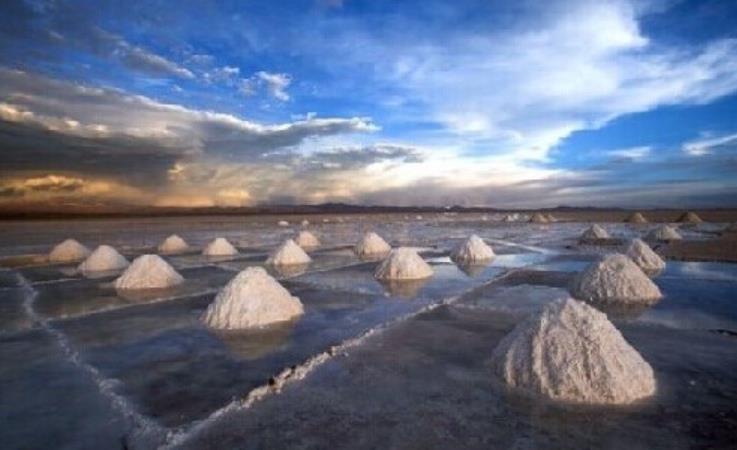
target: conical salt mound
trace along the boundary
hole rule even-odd
[[[293,296],[261,267],[249,267],[237,275],[219,292],[214,300],[208,307],[203,317],[203,321],[211,328],[222,329],[244,329],[263,326],[279,322],[287,321],[303,314],[304,310],[302,304],[298,298]]]
[[[703,222],[701,218],[695,213],[690,211],[685,213],[684,213],[678,218],[677,222],[686,223],[698,224]]]
[[[304,230],[298,233],[294,240],[296,244],[303,248],[313,248],[317,247],[321,244],[315,235],[308,231]]]
[[[675,240],[681,240],[682,236],[672,227],[668,225],[662,225],[657,228],[651,231],[648,235],[648,239],[655,241],[663,241],[665,242]]]
[[[229,256],[238,254],[238,250],[226,239],[221,237],[218,237],[212,241],[205,247],[203,251],[203,255],[210,256]]]
[[[305,219],[306,220],[302,220],[301,225],[304,227],[311,225],[309,221]]]
[[[135,259],[120,277],[115,280],[114,285],[116,289],[126,290],[147,289],[156,289],[170,287],[182,283],[184,280],[182,276],[163,259],[157,255],[142,255]]]
[[[385,255],[391,251],[391,246],[380,236],[374,232],[367,232],[355,246],[353,251],[360,257],[365,257]]]
[[[647,223],[648,223],[648,221],[644,216],[644,215],[639,212],[635,212],[629,216],[625,219],[625,222],[638,224]]]
[[[658,273],[665,269],[666,264],[664,260],[649,247],[646,243],[639,239],[634,239],[630,244],[625,254],[647,274],[651,274]]]
[[[621,254],[610,254],[593,263],[585,270],[577,275],[573,280],[570,291],[574,298],[611,305],[627,305],[650,304],[657,302],[662,296],[660,290],[650,279],[631,259]]]
[[[547,219],[543,214],[539,213],[534,213],[529,220],[530,223],[548,223]]]
[[[609,233],[602,227],[597,224],[594,224],[584,232],[581,236],[580,241],[594,241],[602,239],[609,239],[610,237]]]
[[[90,255],[90,250],[79,242],[73,239],[68,239],[55,246],[49,254],[49,261],[55,263],[73,262],[82,261]]]
[[[280,220],[278,223],[278,226],[285,227],[289,226],[289,222],[284,220]]]
[[[515,220],[511,215],[507,214],[502,218],[502,222],[514,222]]]
[[[307,253],[291,239],[287,239],[269,256],[266,262],[268,264],[277,266],[282,265],[286,265],[307,264],[311,262],[311,259]]]
[[[451,255],[451,259],[456,262],[462,264],[475,264],[488,262],[495,257],[495,255],[491,247],[486,244],[483,240],[476,235],[472,235],[454,249]]]
[[[553,223],[553,222],[557,222],[557,218],[551,214],[546,214],[545,217],[547,221]]]
[[[124,257],[113,247],[106,245],[101,245],[96,248],[85,261],[78,266],[78,270],[81,272],[99,272],[119,270],[126,268],[129,264],[128,260]]]
[[[426,278],[433,275],[433,269],[419,256],[415,250],[408,248],[398,248],[391,251],[389,255],[377,268],[375,272],[375,278],[386,280],[413,280]]]
[[[605,314],[586,304],[572,299],[566,299],[548,303],[539,314],[532,315],[515,327],[513,331],[502,340],[492,354],[492,365],[495,376],[508,386],[528,395],[567,403],[588,404],[626,404],[654,395],[657,385],[652,368],[633,347],[629,345]]]
[[[181,253],[187,251],[189,247],[187,243],[182,238],[175,234],[168,237],[159,245],[158,249],[160,253],[165,254],[174,254]]]

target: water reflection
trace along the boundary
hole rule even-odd
[[[288,321],[262,328],[247,330],[210,330],[227,347],[228,351],[238,359],[249,360],[256,360],[278,350],[288,344],[289,338],[291,335],[296,321]]]
[[[422,287],[427,283],[430,278],[423,278],[425,279],[411,280],[378,280],[380,284],[384,287],[385,291],[392,296],[402,298],[412,298],[416,297]]]
[[[269,270],[273,272],[277,277],[287,278],[288,277],[295,277],[304,274],[307,270],[310,264],[308,262],[303,264],[277,265],[269,266]]]

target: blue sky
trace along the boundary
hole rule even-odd
[[[33,203],[105,203],[197,206],[339,201],[401,205],[484,205],[502,207],[536,207],[570,205],[699,207],[737,205],[737,3],[720,1],[420,1],[395,2],[342,0],[145,2],[9,0],[0,8],[0,202],[15,206]]]

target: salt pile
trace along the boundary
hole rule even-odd
[[[453,261],[463,264],[476,264],[488,262],[495,257],[495,255],[491,247],[486,244],[483,240],[476,235],[472,235],[459,245],[452,251],[450,256]]]
[[[539,213],[534,213],[529,220],[530,223],[548,223],[547,219],[543,214]]]
[[[182,276],[163,259],[157,255],[142,255],[135,259],[120,277],[115,280],[114,285],[116,289],[126,290],[129,289],[154,289],[170,287],[182,283],[184,280]]]
[[[605,314],[584,303],[571,299],[564,299],[547,304],[541,312],[531,316],[516,326],[513,331],[502,340],[492,354],[492,365],[495,375],[507,385],[531,396],[539,396],[557,401],[582,404],[627,404],[652,395],[656,392],[656,382],[652,368],[633,347],[629,345]]]
[[[702,219],[695,213],[690,211],[683,214],[678,218],[677,222],[686,223],[698,224],[703,222]]]
[[[602,227],[597,224],[594,224],[584,232],[581,236],[580,241],[594,241],[602,239],[609,239],[610,237],[609,233]]]
[[[507,214],[502,218],[502,222],[513,222],[515,220],[511,215]]]
[[[182,238],[175,234],[166,238],[158,247],[158,251],[163,254],[174,254],[181,253],[187,251],[189,247],[187,243]]]
[[[203,317],[203,321],[210,327],[217,329],[244,329],[264,326],[275,323],[287,321],[304,314],[303,306],[298,298],[293,296],[261,267],[249,267],[237,275],[219,292],[214,300],[208,307]]]
[[[79,242],[73,239],[68,239],[55,246],[49,254],[49,261],[54,263],[67,262],[74,262],[83,260],[90,255],[90,250]]]
[[[557,222],[557,218],[555,218],[552,214],[548,213],[550,214],[545,215],[545,217],[547,221],[552,223],[553,222]]]
[[[315,235],[308,231],[304,230],[298,233],[294,240],[296,244],[303,248],[312,248],[317,247],[321,244]]]
[[[570,291],[574,298],[611,305],[627,305],[650,304],[657,302],[662,296],[660,290],[640,268],[630,259],[626,256],[621,254],[610,254],[593,263],[585,270],[577,275],[573,280]]]
[[[118,270],[126,268],[129,264],[128,260],[124,257],[113,247],[106,245],[101,245],[96,248],[85,261],[78,266],[78,270],[81,272],[98,272]]]
[[[226,239],[221,237],[218,237],[212,241],[205,247],[203,251],[203,255],[210,256],[229,256],[238,254],[238,250]]]
[[[625,254],[646,273],[649,274],[653,274],[658,273],[664,269],[666,265],[665,261],[649,247],[646,243],[639,239],[634,239],[630,244]]]
[[[639,212],[635,212],[625,219],[625,222],[632,223],[640,224],[644,223],[648,223],[648,220]]]
[[[391,251],[390,245],[380,236],[374,232],[367,232],[355,246],[353,251],[360,257],[368,257],[385,255]]]
[[[400,247],[391,251],[389,255],[377,268],[375,272],[375,278],[379,279],[394,280],[413,280],[426,278],[433,275],[433,270],[413,249]]]
[[[311,259],[307,253],[291,239],[287,239],[268,257],[266,263],[268,264],[277,266],[282,265],[286,265],[307,264],[311,262]]]
[[[278,226],[284,227],[289,226],[289,222],[284,220],[280,220],[278,223]]]
[[[656,241],[663,241],[665,242],[675,240],[681,240],[682,236],[672,227],[668,225],[661,225],[661,226],[651,231],[648,235],[648,239]]]
[[[306,220],[302,220],[301,225],[304,227],[311,225],[309,221],[305,219]]]

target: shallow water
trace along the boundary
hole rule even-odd
[[[656,397],[625,408],[589,408],[554,405],[519,397],[494,385],[487,364],[492,348],[518,322],[551,301],[566,295],[569,279],[599,255],[617,247],[578,245],[578,237],[590,224],[562,223],[547,225],[489,223],[475,219],[426,215],[424,220],[388,220],[384,217],[358,216],[323,224],[317,217],[309,227],[324,244],[310,253],[313,263],[287,271],[266,268],[305,304],[305,315],[296,321],[253,331],[222,333],[205,328],[198,319],[221,286],[246,267],[263,265],[269,251],[303,227],[277,227],[275,217],[111,220],[1,225],[0,255],[30,255],[5,262],[0,272],[0,437],[3,448],[155,448],[161,445],[192,448],[373,448],[378,446],[400,448],[575,448],[608,447],[657,448],[730,447],[737,437],[737,330],[737,264],[669,262],[666,271],[654,279],[666,297],[650,309],[609,314],[624,336],[653,365],[660,386]],[[46,265],[40,255],[65,237],[75,237],[90,248],[105,243],[118,246],[129,259],[154,250],[159,241],[176,232],[194,247],[187,254],[165,257],[187,280],[174,288],[136,293],[118,292],[111,286],[117,272],[90,279],[76,272],[76,264]],[[393,245],[417,246],[436,274],[430,279],[407,283],[378,283],[372,276],[378,261],[360,261],[350,247],[367,230],[376,230]],[[473,232],[491,243],[498,256],[486,266],[458,267],[448,259],[449,249]],[[238,245],[241,254],[230,258],[206,258],[199,253],[202,246],[219,235]],[[286,368],[305,368],[306,372],[258,401],[243,401],[268,386]],[[613,237],[623,240],[645,235],[651,227],[605,224]],[[707,227],[682,229],[686,239],[706,239]]]

